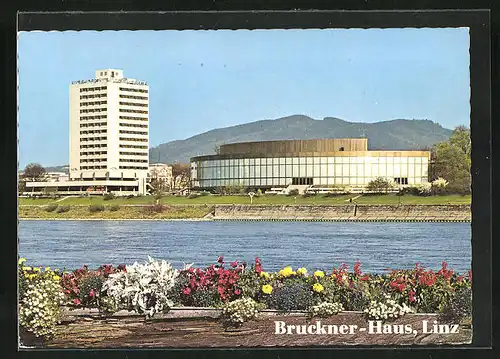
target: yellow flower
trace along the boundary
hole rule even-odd
[[[50,267],[46,267],[45,270],[46,272],[50,271]]]
[[[307,272],[306,268],[300,267],[302,268],[298,268],[296,272],[298,273],[296,274],[303,275],[305,276],[307,273]]]
[[[21,257],[18,262],[18,265],[22,265],[25,261],[26,263],[26,259]]]
[[[60,279],[60,277],[56,275],[54,277],[53,275],[53,279],[56,281],[59,281]]]
[[[271,294],[273,290],[273,287],[270,285],[263,285],[262,288],[263,293],[267,294]]]
[[[33,271],[40,272],[40,268],[35,268],[37,267],[33,268]]]
[[[23,271],[28,271],[32,270],[32,268],[27,266],[25,266],[23,267],[22,268]]]
[[[284,277],[288,277],[296,274],[296,272],[294,272],[291,266],[288,266],[280,270],[279,274]]]
[[[263,271],[261,272],[260,273],[260,277],[262,278],[266,278],[267,280],[270,276],[269,273],[268,273],[264,271]]]
[[[319,283],[315,283],[313,286],[313,290],[318,293],[322,292],[323,290],[324,292],[324,287]]]
[[[315,271],[314,274],[315,277],[321,278],[325,276],[324,272],[322,271]]]

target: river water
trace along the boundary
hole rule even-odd
[[[443,260],[457,271],[463,272],[471,268],[471,227],[469,223],[379,223],[331,222],[211,222],[177,221],[37,221],[22,220],[19,225],[19,255],[28,259],[28,264],[63,269],[74,269],[86,264],[92,268],[104,264],[130,264],[147,260],[147,255],[169,261],[180,269],[185,262],[202,266],[215,263],[219,255],[223,255],[226,261],[243,260],[251,263],[257,255],[262,261],[264,270],[275,271],[287,265],[306,267],[309,271],[317,269],[330,270],[344,262],[351,268],[358,259],[364,272],[382,272],[388,268],[412,268],[418,262],[425,267],[439,269]]]

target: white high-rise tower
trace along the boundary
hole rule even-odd
[[[149,163],[149,88],[146,82],[132,79],[124,78],[122,70],[110,69],[96,71],[95,79],[74,81],[70,86],[70,180],[80,182],[94,181],[104,183],[107,191],[137,191],[144,194]]]

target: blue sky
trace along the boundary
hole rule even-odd
[[[447,128],[469,124],[469,34],[466,28],[448,29],[358,29],[171,31],[141,31],[21,32],[18,41],[19,95],[19,164],[22,169],[29,162],[38,162],[45,166],[68,164],[69,85],[71,81],[93,78],[97,69],[114,68],[123,69],[125,77],[148,81],[150,88],[150,145],[154,146],[168,141],[184,139],[212,129],[296,114],[304,114],[316,119],[336,117],[353,122],[377,122],[399,118],[432,120]]]

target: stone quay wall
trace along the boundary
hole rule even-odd
[[[471,216],[470,205],[359,205],[350,203],[345,205],[216,205],[213,214],[213,220],[226,220],[299,221],[395,221],[424,222],[471,222]]]

